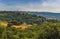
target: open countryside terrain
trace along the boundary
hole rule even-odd
[[[28,14],[28,12],[16,12],[12,11],[14,12],[10,11],[5,11],[7,12],[1,12],[0,14],[3,14],[1,15],[0,16],[0,39],[60,39],[60,20],[58,19],[48,19],[42,16],[40,16],[33,14]]]

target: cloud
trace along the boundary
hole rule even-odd
[[[47,1],[42,0],[44,1],[41,3],[34,3],[22,4],[20,2],[20,4],[8,5],[10,6],[6,5],[8,4],[0,3],[0,11],[6,10],[10,11],[8,10],[15,11],[13,10],[25,11],[32,11],[45,12],[60,12],[60,0],[45,0]]]

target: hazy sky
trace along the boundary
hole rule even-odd
[[[60,0],[0,0],[0,10],[9,10],[7,11],[11,10],[15,11],[13,10],[19,10],[22,11],[20,10],[25,11],[37,11],[41,12],[39,11],[44,12],[42,11],[47,12],[60,12]]]

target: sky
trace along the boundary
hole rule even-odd
[[[21,11],[32,11],[45,12],[56,12],[60,13],[60,0],[0,0],[0,11],[6,11],[4,10],[9,11],[18,11],[16,10]]]

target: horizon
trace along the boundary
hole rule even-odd
[[[9,10],[12,12],[34,12],[32,13],[37,12],[43,13],[42,12],[43,11],[17,11],[18,10],[13,11]],[[60,13],[60,12],[50,12],[46,11],[48,12],[44,11],[43,12],[44,13]],[[0,12],[5,12],[3,11],[5,10],[1,11]],[[6,12],[9,12],[7,9]]]
[[[60,0],[0,0],[0,11],[18,11],[16,10],[21,11],[28,11],[41,12],[49,12],[60,13]]]

